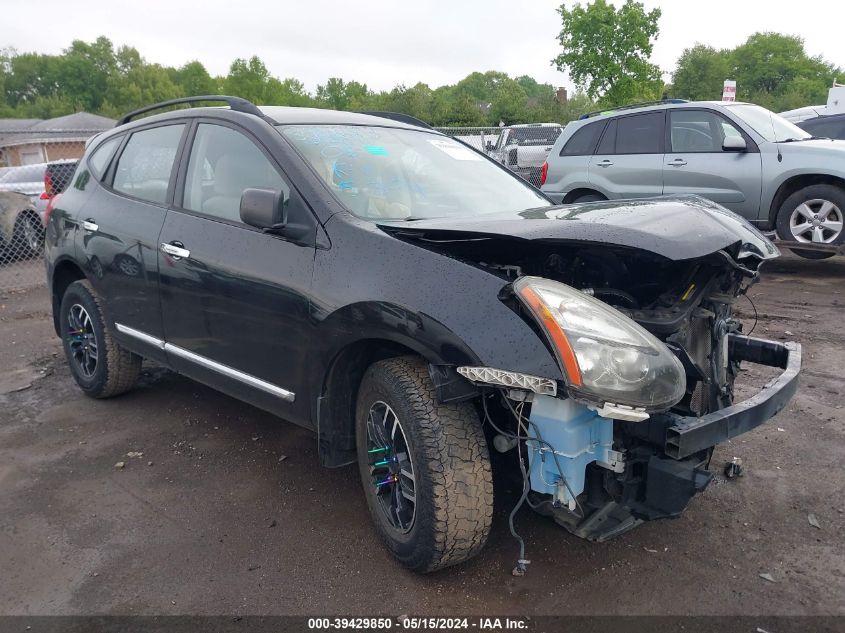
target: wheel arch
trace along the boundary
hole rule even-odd
[[[54,265],[50,279],[51,302],[54,328],[57,335],[60,335],[59,314],[62,298],[69,285],[76,281],[87,278],[81,267],[73,260],[67,258],[59,261]]]
[[[597,189],[586,187],[581,187],[569,191],[564,197],[562,201],[565,205],[571,203],[578,198],[584,195],[598,195],[605,199],[609,199],[606,195]]]
[[[764,229],[772,229],[776,226],[778,213],[781,206],[788,197],[797,191],[805,187],[813,185],[826,184],[836,186],[845,191],[845,179],[835,176],[827,174],[798,174],[787,178],[778,188],[770,203],[767,221]]]
[[[320,461],[322,465],[330,467],[341,466],[355,461],[355,412],[358,390],[365,371],[372,364],[384,359],[410,355],[420,357],[427,362],[439,394],[441,386],[457,399],[475,396],[475,387],[460,377],[453,369],[459,364],[477,364],[479,359],[453,334],[447,340],[442,329],[428,336],[420,335],[419,331],[412,335],[391,330],[368,332],[353,340],[347,340],[341,345],[323,356],[328,361],[320,363],[312,373],[312,384],[321,386],[313,401],[312,419],[316,421]],[[423,328],[423,332],[431,332],[431,328]]]

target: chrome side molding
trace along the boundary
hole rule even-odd
[[[249,374],[172,344],[133,328],[119,323],[115,323],[116,329],[120,332],[152,346],[235,380],[280,398],[288,402],[295,402],[295,393]]]
[[[165,349],[165,341],[157,338],[138,330],[119,323],[115,323],[115,326],[118,331],[122,333],[137,339],[161,350]]]

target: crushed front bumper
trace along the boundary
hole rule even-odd
[[[677,460],[683,459],[700,451],[749,431],[764,423],[781,411],[796,392],[801,365],[801,345],[793,342],[782,343],[732,334],[729,337],[729,358],[733,361],[742,361],[780,368],[785,370],[761,389],[758,393],[746,400],[712,413],[699,417],[688,417],[671,414],[663,414],[671,417],[670,426],[666,429],[665,450],[666,455]]]

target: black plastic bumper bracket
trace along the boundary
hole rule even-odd
[[[749,431],[764,423],[783,409],[796,391],[801,364],[801,345],[791,342],[782,343],[732,334],[729,337],[729,356],[731,360],[744,361],[784,369],[782,373],[771,381],[751,398],[718,411],[699,417],[671,415],[674,423],[667,429],[665,452],[670,458],[681,459]]]

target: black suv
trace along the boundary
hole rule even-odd
[[[203,97],[178,101],[223,101],[229,108],[199,107],[133,119],[170,102],[132,113],[91,142],[68,190],[56,201],[47,231],[47,270],[55,321],[73,376],[86,394],[100,399],[131,389],[144,357],[315,431],[322,465],[334,467],[356,462],[377,530],[396,558],[412,569],[426,572],[463,561],[481,550],[491,526],[493,502],[490,445],[505,454],[494,462],[520,479],[520,499],[580,537],[602,541],[650,519],[677,516],[712,477],[707,469],[714,445],[760,425],[780,410],[796,389],[801,347],[745,337],[731,307],[777,250],[755,228],[726,209],[697,197],[555,206],[539,191],[475,150],[403,115],[257,106],[236,97]],[[742,360],[783,368],[783,372],[750,400],[733,404],[733,381]]]

